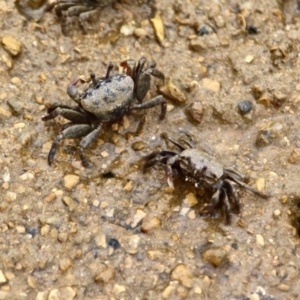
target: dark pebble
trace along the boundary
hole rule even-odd
[[[113,238],[108,241],[108,245],[109,247],[113,247],[115,250],[119,248],[120,248],[120,244],[118,240]]]
[[[253,108],[253,106],[251,102],[247,100],[245,100],[241,101],[238,105],[239,111],[242,115],[249,113]]]
[[[258,34],[258,28],[255,26],[251,25],[247,27],[247,30],[249,34]]]
[[[209,33],[209,32],[205,26],[202,26],[202,27],[198,29],[197,34],[197,35],[201,36],[210,34]]]
[[[32,235],[34,237],[37,233],[38,232],[38,228],[37,227],[33,227],[31,228],[26,228],[26,233]]]
[[[20,104],[20,102],[15,99],[9,99],[7,102],[8,106],[11,108],[13,115],[18,116],[22,113],[22,108]]]

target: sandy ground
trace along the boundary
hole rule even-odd
[[[300,290],[299,281],[300,190],[298,181],[300,157],[299,112],[300,91],[299,70],[300,13],[296,1],[248,1],[238,7],[234,1],[178,1],[166,0],[146,1],[121,1],[100,10],[98,18],[90,23],[84,36],[76,18],[74,24],[66,24],[67,36],[62,34],[61,21],[53,11],[33,10],[23,1],[18,1],[19,11],[12,1],[2,0],[0,4],[1,45],[0,50],[0,187],[0,299],[212,299],[244,300],[299,299]],[[145,101],[163,92],[168,103],[166,119],[159,121],[160,107],[130,113],[117,123],[105,125],[98,139],[84,152],[92,165],[88,170],[83,167],[78,152],[78,140],[62,140],[51,167],[47,162],[47,156],[53,141],[66,121],[61,117],[45,122],[41,120],[51,103],[60,102],[72,106],[76,105],[66,94],[67,85],[76,77],[103,76],[110,61],[115,65],[113,72],[117,73],[120,62],[129,59],[139,60],[142,56],[157,62],[157,69],[166,75],[165,85],[154,77]],[[159,164],[143,172],[144,157],[155,150],[176,149],[160,137],[166,131],[173,140],[187,139],[197,148],[206,151],[226,167],[234,169],[248,176],[250,185],[273,196],[266,200],[236,185],[241,204],[241,213],[231,213],[231,225],[225,225],[224,214],[218,211],[212,215],[198,214],[208,199],[180,177],[175,180],[175,191],[169,189],[163,167]],[[162,20],[164,32],[158,27]]]

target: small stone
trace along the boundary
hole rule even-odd
[[[239,102],[238,106],[239,112],[242,114],[240,115],[244,115],[250,112],[253,108],[253,106],[251,102],[247,100],[242,100],[244,101]]]
[[[133,24],[125,24],[123,25],[122,25],[120,29],[120,33],[125,36],[129,36],[133,34],[135,29],[135,25],[134,27]]]
[[[152,230],[156,228],[162,227],[161,226],[161,220],[159,218],[151,216],[148,216],[143,219],[143,221],[141,227],[142,232],[147,233]]]
[[[184,203],[185,204],[189,207],[192,207],[196,205],[197,203],[198,205],[198,200],[194,194],[193,193],[189,193],[185,196]]]
[[[256,181],[256,187],[258,191],[263,192],[264,192],[265,188],[265,178],[261,177],[259,178],[257,178]]]
[[[283,204],[287,203],[288,199],[288,198],[285,194],[283,197],[282,195],[281,202]]]
[[[197,285],[194,289],[194,293],[199,295],[202,294],[202,288],[198,286]]]
[[[13,62],[11,58],[7,55],[3,54],[2,57],[3,62],[5,63],[8,69],[11,69],[13,65]]]
[[[277,210],[275,210],[273,214],[274,218],[278,218],[281,214],[281,212],[278,208]]]
[[[21,79],[18,77],[12,77],[11,79],[11,83],[18,86],[19,85],[23,84],[22,83]]]
[[[260,246],[264,246],[265,244],[263,236],[260,234],[256,234],[256,243]]]
[[[205,89],[211,91],[215,93],[219,93],[221,85],[220,84],[218,81],[207,78],[203,78],[205,79],[202,79],[202,84]]]
[[[115,284],[113,288],[113,293],[117,295],[121,293],[126,291],[126,287],[123,285]]]
[[[131,225],[132,228],[134,228],[145,218],[146,214],[145,212],[139,209],[135,212],[137,213],[134,215],[133,221]]]
[[[171,279],[173,280],[177,280],[183,285],[188,288],[191,288],[192,286],[192,282],[193,276],[192,272],[188,269],[186,265],[182,264],[179,264],[175,266],[171,273]]]
[[[56,194],[54,192],[50,192],[44,199],[44,202],[49,203],[50,203],[56,199]]]
[[[17,232],[21,234],[24,234],[26,232],[26,228],[23,226],[18,225],[18,226],[15,227]]]
[[[32,276],[28,276],[27,278],[27,282],[30,288],[31,287],[32,289],[36,289],[37,287],[38,279],[36,277]]]
[[[171,82],[171,78],[165,78],[165,81],[163,85],[159,86],[159,91],[165,96],[173,100],[177,101],[181,103],[185,103],[187,100],[187,98],[185,94],[175,85]]]
[[[134,142],[131,146],[131,148],[135,151],[140,151],[144,149],[146,145],[143,141],[136,141],[138,142]]]
[[[62,243],[63,243],[67,242],[68,238],[68,233],[66,232],[60,232],[57,237],[57,240]]]
[[[44,225],[41,229],[41,234],[42,236],[46,236],[50,231],[50,226],[48,225]]]
[[[73,199],[69,196],[64,196],[62,200],[65,205],[71,210],[69,211],[74,211],[75,207],[75,203]]]
[[[72,263],[70,259],[68,258],[64,258],[66,259],[61,259],[59,265],[61,271],[64,272],[66,271],[71,267]]]
[[[249,295],[248,299],[251,300],[260,300],[260,298],[258,294],[256,293]]]
[[[44,143],[42,146],[42,153],[47,153],[48,154],[51,148],[52,144],[53,143],[49,141],[49,142]]]
[[[12,112],[13,115],[18,116],[20,115],[22,111],[22,106],[21,108],[20,102],[13,98],[7,101],[8,106],[11,108]]]
[[[154,29],[157,40],[161,43],[163,42],[165,37],[164,28],[163,20],[162,19],[160,13],[157,13],[154,18],[150,19],[152,25]]]
[[[44,291],[42,292],[38,292],[36,297],[35,300],[47,300],[48,298],[48,291]]]
[[[78,177],[80,176],[69,174],[71,175],[66,175],[63,179],[63,184],[64,188],[70,191],[71,190],[78,184],[80,178]]]
[[[63,287],[63,288],[51,290],[48,297],[48,300],[62,300],[60,299],[67,300],[73,300],[75,297],[77,293],[76,292],[73,288],[69,287]]]
[[[288,158],[288,162],[291,164],[300,164],[300,150],[299,148],[295,148],[295,150],[294,148]]]
[[[289,291],[290,290],[290,286],[286,284],[282,283],[278,285],[278,289],[282,291]]]
[[[143,38],[147,36],[147,31],[145,29],[141,28],[136,28],[133,33],[137,38]]]
[[[188,109],[188,111],[193,121],[198,122],[196,123],[201,123],[203,117],[204,109],[204,108],[201,102],[199,101],[195,101]]]
[[[7,280],[2,270],[0,270],[0,284],[2,284],[6,282]]]
[[[28,172],[25,173],[20,176],[21,181],[22,180],[25,181],[29,179],[33,179],[34,177],[34,175],[32,173]]]
[[[124,190],[128,192],[130,192],[133,188],[132,182],[130,180],[129,183],[128,181],[124,187]]]
[[[247,63],[251,63],[253,61],[254,57],[255,56],[249,55],[247,55],[245,59],[246,64]]]
[[[9,203],[16,200],[17,198],[17,194],[13,192],[9,191],[7,191],[6,194],[5,200],[9,202]]]
[[[98,247],[105,249],[107,246],[106,235],[103,233],[98,234],[95,238],[95,242]]]
[[[115,275],[115,269],[113,267],[107,266],[107,267],[94,277],[95,282],[105,284],[114,279]]]
[[[202,252],[201,255],[203,259],[204,260],[209,263],[216,267],[218,267],[227,261],[227,254],[226,250],[220,247],[213,247],[208,249],[207,249]]]
[[[188,214],[188,218],[192,220],[194,220],[196,218],[196,214],[195,210],[191,210]]]
[[[172,285],[170,285],[166,287],[162,293],[162,297],[165,299],[172,299],[170,298],[172,293],[174,292],[172,291],[175,291],[176,286]]]
[[[21,42],[12,36],[10,35],[6,35],[2,37],[2,44],[4,48],[8,53],[9,54],[13,57],[17,56],[20,53],[22,45]]]
[[[10,117],[12,114],[10,111],[0,106],[0,115],[4,116],[5,117]]]
[[[117,239],[113,238],[111,238],[107,243],[107,245],[115,250],[121,247],[120,243]]]
[[[103,158],[105,158],[109,156],[109,153],[107,151],[103,151],[100,153]]]
[[[125,246],[124,247],[125,251],[130,254],[136,254],[139,250],[140,242],[141,238],[140,235],[133,235],[125,238],[124,239],[124,243],[121,244]]]

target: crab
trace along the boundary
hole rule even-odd
[[[187,182],[194,184],[196,188],[200,188],[212,194],[210,203],[203,207],[200,213],[206,214],[211,213],[217,209],[220,209],[224,211],[226,220],[226,224],[230,224],[231,220],[231,211],[234,209],[238,214],[240,211],[240,201],[234,186],[236,184],[265,199],[271,196],[259,191],[245,183],[246,177],[232,169],[226,168],[213,157],[202,151],[195,149],[186,141],[185,142],[190,148],[186,148],[180,144],[168,138],[164,135],[165,138],[179,148],[181,152],[169,151],[170,150],[156,151],[152,152],[147,158],[144,167],[149,168],[157,163],[161,163],[165,165],[165,170],[169,187],[174,188],[173,175],[177,173],[183,176]]]
[[[71,99],[77,103],[77,106],[73,107],[60,103],[55,103],[49,107],[46,115],[41,118],[44,122],[55,118],[59,115],[70,121],[64,126],[62,131],[55,139],[48,155],[48,162],[50,166],[53,161],[60,141],[64,139],[71,139],[82,138],[79,147],[79,153],[84,166],[89,168],[89,163],[84,155],[83,150],[91,144],[98,136],[104,123],[115,122],[130,111],[151,108],[157,105],[161,105],[161,110],[160,119],[164,119],[166,112],[166,100],[160,95],[144,102],[143,101],[150,87],[151,75],[162,80],[164,79],[164,74],[156,69],[156,62],[149,62],[146,67],[146,58],[142,57],[137,64],[132,59],[121,62],[123,73],[117,74],[110,76],[113,66],[110,62],[105,76],[100,78],[96,79],[95,74],[91,74],[91,83],[81,94],[76,86],[80,79],[75,80],[67,87],[67,92]]]
[[[97,12],[102,8],[116,1],[117,0],[58,0],[51,6],[54,6],[54,10],[57,16],[62,18],[62,23],[61,25],[63,34],[67,36],[69,32],[68,31],[68,24],[78,20],[81,28],[85,35],[87,33],[86,22],[94,16],[96,16]]]

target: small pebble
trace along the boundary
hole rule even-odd
[[[278,218],[281,214],[281,212],[278,208],[277,210],[275,210],[273,214],[274,218]]]
[[[166,78],[165,81],[164,85],[159,86],[159,91],[165,96],[180,103],[185,103],[187,100],[187,98],[185,94],[175,85],[171,82],[171,78]]]
[[[0,106],[0,115],[4,116],[5,117],[10,117],[12,114],[10,111]]]
[[[74,211],[75,207],[75,203],[73,199],[69,196],[64,196],[62,200],[65,205],[71,210],[69,211]]]
[[[115,284],[113,287],[113,293],[117,295],[122,293],[126,291],[126,287],[123,285]]]
[[[256,243],[260,246],[264,246],[265,244],[263,236],[260,234],[256,234]]]
[[[253,106],[251,102],[247,100],[242,100],[244,101],[239,102],[238,107],[239,111],[241,114],[242,115],[249,113],[253,108]]]
[[[143,141],[136,141],[138,142],[134,142],[131,146],[131,148],[135,151],[140,151],[144,149],[146,145]]]
[[[99,233],[95,238],[95,242],[98,247],[105,249],[107,245],[106,237],[104,233]]]
[[[65,272],[71,267],[72,263],[70,259],[68,258],[64,258],[66,259],[61,259],[59,265],[61,271]]]
[[[122,242],[122,245],[126,252],[130,254],[134,254],[138,253],[138,252],[140,248],[141,236],[136,234],[131,236],[126,236]]]
[[[49,193],[44,199],[44,202],[49,203],[51,203],[54,199],[55,201],[56,196],[57,195],[53,192]]]
[[[251,63],[253,61],[254,57],[255,56],[249,55],[247,55],[245,59],[246,64],[247,63]]]
[[[99,283],[106,284],[115,278],[115,269],[113,267],[107,266],[106,266],[103,270],[94,277],[95,282]]]
[[[80,178],[78,177],[80,176],[69,174],[71,175],[66,175],[63,179],[63,185],[65,189],[70,191],[71,190],[78,184]]]
[[[60,299],[67,300],[72,300],[74,299],[76,295],[76,291],[73,288],[69,287],[61,287],[63,288],[55,289],[51,290],[48,297],[48,300],[56,300]]]
[[[189,193],[185,196],[184,203],[185,204],[189,207],[192,207],[196,205],[197,203],[198,205],[198,200],[194,194],[193,193]]]
[[[265,178],[261,177],[259,178],[257,178],[256,181],[256,187],[258,191],[263,192],[264,192],[265,188]]]
[[[182,264],[179,264],[175,266],[171,273],[171,279],[173,280],[177,280],[183,285],[188,288],[192,288],[193,282],[193,275],[186,265]]]
[[[2,284],[6,282],[7,280],[2,270],[0,270],[0,284]]]
[[[19,85],[23,84],[22,83],[21,79],[18,77],[12,77],[11,79],[11,83],[18,86]]]
[[[108,246],[113,248],[115,250],[121,247],[121,246],[118,240],[113,238],[109,240],[107,244]]]
[[[290,286],[286,284],[282,283],[278,285],[278,289],[282,291],[289,291],[290,290]]]
[[[251,300],[260,300],[260,298],[258,294],[254,293],[254,294],[249,295],[248,299]]]
[[[203,117],[204,109],[202,103],[200,101],[196,101],[189,107],[188,111],[190,115],[194,122],[201,123]]]
[[[131,225],[132,228],[134,228],[145,218],[146,214],[145,212],[139,209],[138,208],[134,216],[133,221]]]
[[[133,187],[132,183],[130,180],[129,183],[128,181],[124,187],[124,190],[128,192],[132,191]]]
[[[142,232],[147,233],[152,230],[156,228],[162,227],[161,226],[161,220],[159,218],[155,217],[148,217],[148,216],[143,219],[143,221],[141,227]]]
[[[13,98],[12,98],[7,101],[8,106],[11,108],[13,115],[18,116],[20,115],[22,111],[22,106],[21,108],[20,102]]]
[[[9,54],[13,57],[17,56],[21,51],[22,44],[21,43],[21,42],[12,36],[10,35],[6,35],[2,37],[2,44],[4,48],[8,53]]]
[[[35,300],[45,300],[49,299],[48,296],[48,291],[44,291],[42,292],[38,292],[36,296]]]
[[[23,226],[17,226],[15,227],[17,232],[22,234],[26,232],[26,228]]]
[[[138,38],[143,38],[147,36],[147,31],[145,29],[141,28],[136,28],[134,31],[134,35]]]
[[[219,93],[221,86],[220,82],[219,82],[215,80],[213,80],[209,78],[203,78],[202,80],[202,84],[205,89],[216,93]]]
[[[208,249],[207,249],[202,252],[201,255],[204,261],[205,261],[211,264],[216,267],[218,267],[227,261],[227,253],[224,248],[218,247],[213,247]]]
[[[163,20],[162,19],[160,13],[157,13],[154,18],[150,19],[152,25],[154,29],[157,40],[161,43],[163,42],[165,37],[164,28]]]

